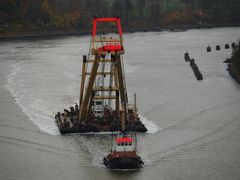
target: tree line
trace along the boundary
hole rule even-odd
[[[210,23],[214,24],[225,23],[240,23],[240,0],[155,0],[0,0],[0,32],[11,31],[18,31],[59,30],[88,30],[91,26],[91,20],[93,16],[106,17],[119,16],[122,20],[123,26],[126,28],[156,27],[176,25],[189,25],[201,23]]]

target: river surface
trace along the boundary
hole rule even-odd
[[[189,30],[182,32],[162,32],[130,33],[124,35],[124,44],[126,52],[124,56],[124,62],[128,92],[131,100],[133,93],[137,93],[137,102],[141,118],[149,130],[147,134],[138,134],[138,150],[145,164],[141,170],[133,171],[116,171],[106,169],[102,163],[102,158],[108,153],[110,145],[110,136],[106,134],[86,134],[60,135],[54,121],[55,113],[78,102],[80,75],[83,55],[88,53],[90,36],[77,36],[42,39],[12,40],[0,42],[0,179],[7,180],[30,180],[35,179],[50,180],[79,180],[134,179],[173,180],[177,179],[194,180],[208,179],[225,180],[240,180],[240,87],[228,74],[226,64],[221,63],[231,55],[231,50],[224,50],[225,43],[236,42],[240,37],[240,28],[214,28],[210,29]],[[203,81],[197,81],[188,63],[184,62],[184,54],[187,50],[195,61],[204,77]],[[205,52],[208,45],[212,46],[213,51],[209,53]],[[221,45],[222,51],[215,51],[215,45]]]

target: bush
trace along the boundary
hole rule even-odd
[[[164,20],[164,24],[169,25],[176,25],[189,24],[193,24],[197,22],[197,20],[195,16],[195,15],[192,10],[188,8],[183,11],[179,11],[173,12],[166,14]]]

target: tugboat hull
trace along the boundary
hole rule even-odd
[[[138,169],[142,167],[143,163],[143,162],[140,157],[116,157],[118,158],[114,158],[110,160],[108,158],[104,158],[104,162],[105,166],[106,166],[111,169]]]

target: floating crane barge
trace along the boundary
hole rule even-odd
[[[136,96],[134,93],[134,102],[131,106],[128,102],[127,90],[126,86],[123,62],[122,56],[124,52],[122,32],[120,18],[93,18],[93,28],[89,52],[88,56],[83,56],[82,74],[81,79],[79,105],[77,104],[69,110],[65,109],[63,113],[58,112],[55,117],[57,126],[58,126],[61,134],[72,133],[100,132],[107,131],[120,131],[118,130],[141,132],[147,132],[146,128],[138,116],[136,101]],[[97,34],[97,23],[115,23],[118,31],[117,37],[105,37]]]

